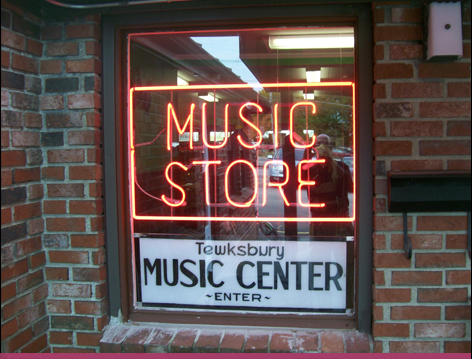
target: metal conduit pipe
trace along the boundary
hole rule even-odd
[[[93,4],[95,3],[85,4],[76,4],[70,3],[54,0],[44,0],[50,3],[55,5],[67,8],[76,9],[89,9],[111,7],[125,7],[131,5],[140,5],[158,3],[165,2],[186,1],[188,0],[138,0],[134,1],[124,0],[106,3],[99,3]]]

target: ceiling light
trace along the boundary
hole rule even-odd
[[[177,77],[177,85],[180,86],[188,86],[189,84],[189,82],[185,80],[180,77]]]
[[[317,83],[321,82],[321,70],[316,70],[318,71],[306,71],[306,78],[308,83]]]
[[[200,98],[208,102],[218,102],[219,100],[219,99],[215,97],[213,93],[209,93],[206,95],[199,95],[199,99]]]
[[[335,35],[327,34],[323,35],[297,36],[269,36],[269,47],[272,49],[322,49],[345,48],[354,48],[354,34],[339,34]]]
[[[308,94],[303,94],[304,99],[307,100],[314,100],[315,98],[315,94],[313,93],[306,93]]]

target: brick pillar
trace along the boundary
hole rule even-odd
[[[44,215],[46,226],[43,241],[47,255],[46,278],[49,288],[48,308],[51,323],[50,334],[50,343],[53,353],[76,352],[96,352],[103,328],[108,322],[107,311],[105,253],[104,246],[102,186],[103,180],[101,142],[101,80],[100,41],[101,33],[99,16],[87,16],[73,21],[48,23],[41,29],[41,38],[44,42],[44,56],[41,61],[40,71],[42,75],[44,90],[39,103],[45,119],[41,135],[45,161],[41,175],[45,186]]]
[[[48,294],[48,287],[45,281],[44,270],[46,259],[41,240],[44,227],[42,212],[43,185],[40,181],[40,168],[43,162],[42,152],[40,146],[40,132],[42,124],[42,116],[39,110],[40,96],[42,92],[39,70],[39,62],[43,49],[40,39],[41,19],[8,3],[2,2],[1,55],[1,161],[2,165],[1,178],[1,307],[1,352],[40,352],[49,350],[47,332],[49,325],[45,301]]]
[[[464,3],[464,58],[459,61],[443,63],[426,63],[423,59],[422,8],[412,3],[373,3],[374,29],[375,121],[374,125],[375,141],[375,196],[373,331],[376,352],[470,352],[470,260],[466,252],[466,213],[413,213],[408,215],[408,228],[413,244],[413,258],[406,260],[403,250],[403,220],[401,214],[389,214],[387,206],[387,172],[391,170],[413,171],[470,169],[471,104],[470,99],[470,1]]]

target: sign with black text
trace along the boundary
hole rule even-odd
[[[342,311],[346,309],[346,242],[236,241],[174,240],[169,239],[139,238],[139,271],[141,287],[141,300],[144,306],[193,306],[211,309],[226,308],[224,309],[285,310],[297,310],[322,311],[331,310]]]

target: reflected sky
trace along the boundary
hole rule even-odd
[[[239,52],[239,36],[222,36],[220,37],[192,37],[192,40],[202,45],[203,49],[216,58],[244,81],[249,84],[259,84],[259,83],[252,73],[240,59]],[[263,88],[259,86],[253,86],[254,90],[259,91]]]

